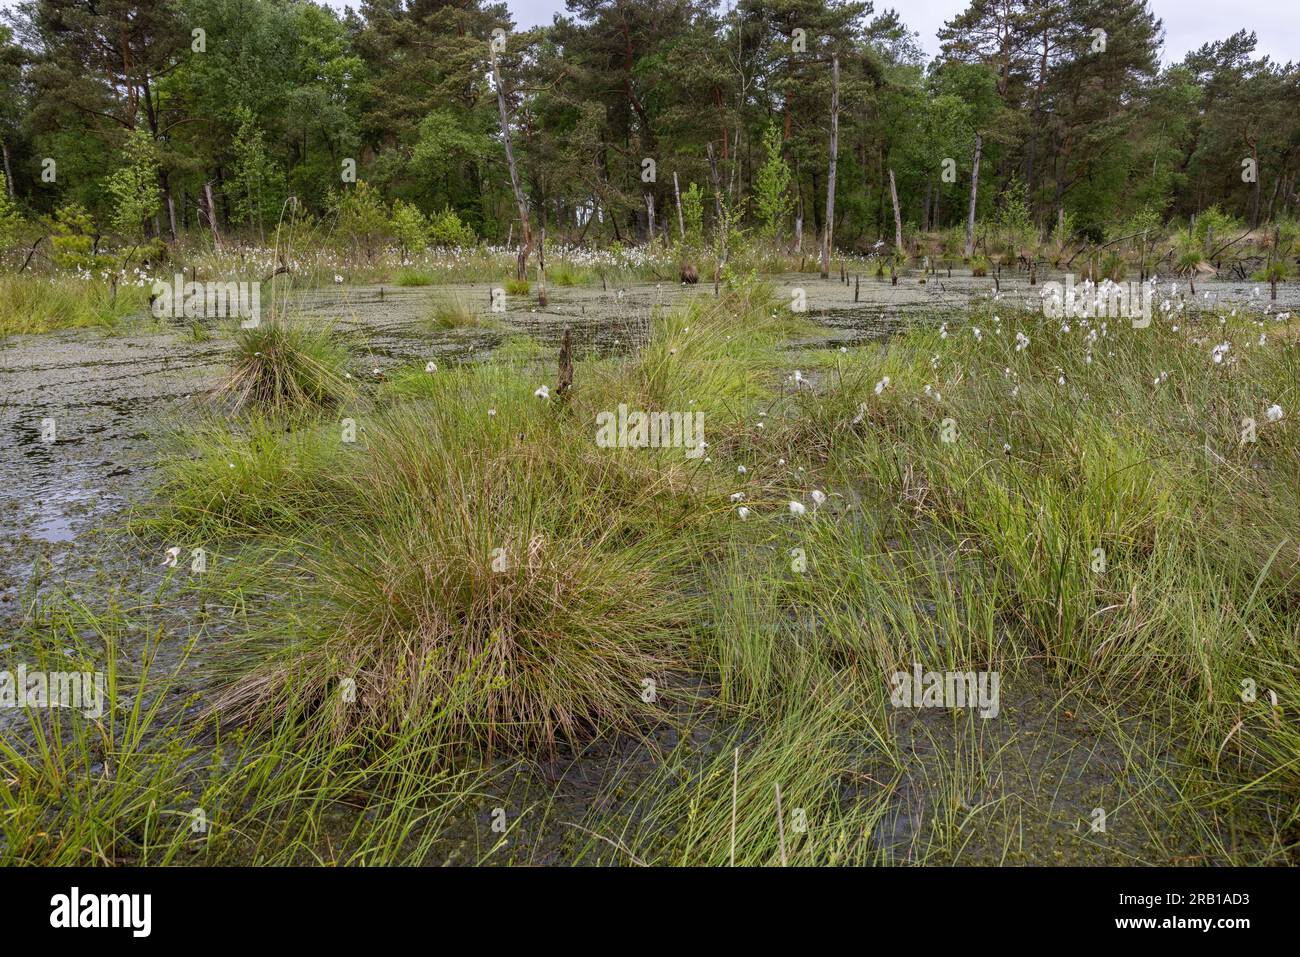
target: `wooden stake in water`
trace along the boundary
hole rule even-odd
[[[780,846],[781,862],[782,867],[787,867],[787,857],[784,830],[781,802],[780,788],[779,783],[775,783],[775,788],[776,810],[777,814]]]

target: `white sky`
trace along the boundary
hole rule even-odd
[[[1255,31],[1258,39],[1257,55],[1267,54],[1279,61],[1300,60],[1300,23],[1294,0],[1260,0],[1238,7],[1223,0],[1150,0],[1151,7],[1164,24],[1165,38],[1164,63],[1177,62],[1188,52],[1208,42],[1224,39],[1241,28]],[[891,8],[898,9],[909,28],[920,33],[921,45],[931,57],[938,53],[937,30],[969,4],[963,0],[875,0],[876,13]],[[555,13],[565,11],[564,0],[506,0],[519,26],[526,27],[550,22]],[[336,7],[346,6],[345,0],[328,0]]]
[[[1240,29],[1254,30],[1258,38],[1257,55],[1267,54],[1277,61],[1300,60],[1300,17],[1296,16],[1295,0],[1259,0],[1239,6],[1219,0],[1150,0],[1150,5],[1163,22],[1165,35],[1164,63],[1177,62],[1187,52],[1205,43],[1223,39]],[[935,31],[968,4],[963,0],[874,0],[877,11],[892,7],[900,10],[905,23],[920,34],[922,47],[932,56],[938,52]],[[506,0],[519,26],[528,27],[551,22],[555,13],[565,11],[564,0]],[[349,5],[348,0],[323,0],[338,10]],[[16,0],[0,0],[0,7],[11,7]],[[351,5],[360,6],[356,0]]]
[[[1177,62],[1188,52],[1208,42],[1224,39],[1240,29],[1254,30],[1258,38],[1257,55],[1267,54],[1279,61],[1300,60],[1300,23],[1294,0],[1259,0],[1239,7],[1221,0],[1150,0],[1151,7],[1164,24],[1165,38],[1164,63]],[[891,8],[898,9],[909,28],[920,33],[921,45],[931,57],[938,53],[937,29],[967,6],[966,0],[875,0],[876,13]],[[527,27],[550,22],[555,13],[565,11],[564,0],[506,0],[519,26]],[[346,6],[345,0],[328,0],[333,6]]]

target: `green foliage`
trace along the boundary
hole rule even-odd
[[[1022,248],[1033,245],[1037,233],[1024,184],[1014,177],[1002,195],[997,213],[996,224],[1002,241],[1006,244],[1008,252],[1014,255]]]
[[[782,155],[782,138],[780,128],[773,122],[765,131],[763,141],[766,159],[758,173],[754,185],[755,205],[764,236],[769,239],[776,239],[793,209],[794,201],[789,192],[791,177],[790,167]]]
[[[391,231],[406,254],[413,254],[423,251],[429,243],[430,225],[418,207],[399,199],[394,202],[390,225]]]
[[[25,222],[21,212],[17,205],[8,195],[7,182],[2,172],[0,175],[0,253],[3,253],[17,243],[23,231]]]
[[[380,191],[365,181],[358,181],[353,188],[334,195],[332,204],[337,218],[337,234],[343,243],[364,252],[368,261],[372,261],[380,245],[390,234],[390,218]]]
[[[106,260],[94,253],[96,232],[92,218],[84,208],[76,204],[68,204],[56,210],[51,226],[50,242],[52,247],[52,259],[59,268],[92,271],[103,265]]]
[[[703,192],[697,183],[692,182],[682,194],[682,209],[685,228],[685,243],[690,248],[696,248],[703,244]]]
[[[1196,217],[1192,230],[1192,237],[1201,247],[1205,256],[1211,252],[1210,243],[1221,245],[1226,243],[1241,231],[1241,224],[1232,217],[1226,214],[1215,204],[1204,210]]]
[[[226,187],[232,202],[232,210],[235,222],[256,226],[259,236],[264,236],[265,221],[276,217],[284,196],[284,179],[282,171],[269,155],[263,132],[258,128],[255,116],[246,106],[236,107],[235,116],[239,125],[233,146],[234,158],[231,183]]]
[[[1161,218],[1154,207],[1148,205],[1143,207],[1137,212],[1124,224],[1120,228],[1120,235],[1131,235],[1145,232],[1154,235],[1158,233],[1161,225]]]
[[[1198,237],[1194,229],[1184,229],[1177,232],[1174,238],[1175,260],[1175,269],[1182,274],[1189,274],[1195,272],[1204,258],[1205,253],[1203,237]]]
[[[429,241],[432,245],[442,247],[466,248],[476,245],[477,239],[473,229],[462,221],[456,212],[449,208],[444,208],[442,212],[431,218],[428,228]]]
[[[1122,280],[1126,273],[1126,266],[1122,255],[1116,249],[1111,249],[1106,252],[1099,265],[1100,277],[1118,282]]]
[[[21,274],[0,275],[0,335],[42,333],[55,330],[90,327],[112,328],[125,318],[147,306],[147,289],[133,285],[124,285],[117,288],[95,276],[90,277],[69,275],[43,276],[28,271]]]
[[[113,229],[130,238],[141,234],[144,223],[159,211],[162,202],[158,187],[158,173],[159,165],[156,148],[147,131],[137,128],[129,133],[122,148],[124,163],[107,178],[104,188],[114,199],[112,221]]]
[[[481,311],[463,297],[456,296],[437,300],[433,303],[428,313],[428,320],[433,327],[441,330],[461,328],[496,328],[501,324],[492,317],[484,316]]]
[[[435,275],[431,270],[412,268],[404,268],[399,270],[394,281],[396,285],[403,287],[419,287],[431,285],[435,282]]]

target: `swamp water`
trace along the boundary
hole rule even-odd
[[[88,329],[8,339],[0,344],[0,636],[0,667],[27,607],[46,587],[58,586],[91,602],[105,595],[151,611],[149,624],[182,645],[196,630],[191,602],[161,599],[170,570],[161,567],[161,549],[123,535],[115,528],[130,503],[147,494],[155,450],[150,437],[159,417],[178,415],[215,384],[227,363],[228,333],[198,342],[185,328],[140,318],[112,331]],[[864,744],[861,766],[842,785],[843,801],[870,799],[882,809],[871,832],[863,834],[881,861],[920,861],[920,848],[942,827],[970,831],[955,859],[961,863],[1154,863],[1180,860],[1179,847],[1153,844],[1142,829],[1115,819],[1105,845],[1089,840],[1086,815],[1095,806],[1115,807],[1125,800],[1124,756],[1082,699],[1054,691],[1031,661],[1022,670],[1027,680],[1007,681],[1002,720],[986,724],[942,711],[899,711],[892,730],[907,757],[903,767],[883,767]],[[638,282],[621,288],[551,287],[547,309],[537,309],[534,296],[508,298],[504,316],[490,313],[491,283],[405,288],[388,286],[330,287],[291,293],[289,313],[330,323],[351,343],[353,376],[362,381],[394,365],[433,359],[441,364],[484,359],[509,335],[524,333],[553,348],[566,325],[572,328],[577,356],[623,352],[645,335],[651,313],[691,296],[712,296],[711,287]],[[603,740],[500,768],[500,794],[486,799],[434,847],[441,860],[564,864],[575,846],[574,824],[613,804],[681,742],[677,730],[663,728],[639,740]],[[963,311],[971,298],[992,295],[993,279],[941,274],[921,283],[915,275],[898,279],[822,280],[815,273],[774,277],[778,302],[804,289],[809,314],[826,332],[791,347],[835,347],[885,339],[903,323]],[[430,303],[441,297],[462,297],[503,327],[435,330],[425,319]],[[962,754],[981,786],[954,801],[934,780],[954,751]],[[1198,283],[1221,301],[1259,301],[1255,283]],[[703,762],[718,753],[714,728],[695,724],[685,743]],[[1024,278],[1003,274],[999,287],[1006,299],[1039,297]],[[514,823],[506,837],[492,830],[492,810],[500,806]],[[1280,289],[1277,309],[1295,308],[1300,289]],[[347,811],[339,810],[340,834],[351,826]],[[627,862],[612,846],[603,860]],[[15,716],[0,715],[0,734]],[[95,635],[82,635],[92,655]]]

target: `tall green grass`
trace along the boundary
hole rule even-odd
[[[236,356],[231,370],[216,390],[215,398],[236,413],[249,411],[260,414],[279,415],[309,412],[336,407],[355,393],[346,373],[347,351],[332,336],[328,329],[316,328],[283,319],[275,319],[238,332],[235,339]]]
[[[1061,324],[1005,305],[908,329],[888,344],[839,352],[786,350],[804,324],[775,306],[766,287],[746,284],[649,318],[644,339],[627,359],[580,359],[569,394],[557,395],[553,351],[513,341],[491,362],[387,375],[374,402],[206,422],[176,435],[144,540],[210,544],[224,559],[202,593],[234,621],[214,633],[203,671],[211,682],[199,712],[160,709],[124,755],[138,775],[88,775],[95,804],[52,804],[50,795],[99,761],[89,729],[66,728],[10,747],[7,846],[21,862],[87,860],[408,862],[438,860],[460,837],[467,805],[506,784],[482,771],[489,755],[543,756],[606,737],[633,742],[647,757],[607,763],[598,800],[576,817],[558,800],[537,819],[570,832],[570,859],[605,864],[1276,863],[1294,855],[1300,775],[1296,663],[1300,446],[1293,432],[1300,356],[1295,329],[1255,315],[1195,314],[1133,330],[1121,321]],[[912,668],[1000,673],[1001,715],[891,706],[889,675]],[[595,416],[623,403],[634,409],[705,413],[706,454],[596,446]],[[195,849],[185,816],[161,820],[153,807],[181,808],[196,765],[224,830]],[[101,645],[114,617],[79,607],[39,621],[48,645],[98,619]],[[347,411],[358,441],[343,443],[335,419]],[[1088,826],[1094,807],[1108,808],[1107,834]],[[220,728],[220,761],[197,734]],[[133,796],[143,787],[173,797],[151,806]],[[1256,442],[1241,442],[1242,417],[1257,419]],[[1211,348],[1226,340],[1230,361],[1214,363]]]
[[[43,333],[60,329],[92,327],[111,327],[130,315],[144,311],[148,303],[148,289],[125,284],[114,291],[109,284],[98,279],[63,275],[51,276],[24,274],[20,275],[0,275],[0,335]]]

